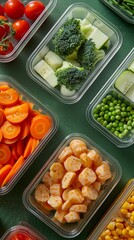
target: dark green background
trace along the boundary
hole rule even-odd
[[[90,232],[101,217],[129,180],[134,177],[134,146],[129,147],[122,149],[118,148],[96,130],[87,122],[85,114],[88,104],[115,70],[129,52],[134,46],[134,25],[127,23],[98,0],[84,0],[83,2],[87,3],[101,14],[112,23],[117,26],[122,33],[123,37],[123,43],[120,49],[86,93],[80,101],[73,105],[66,105],[60,102],[44,90],[29,78],[26,72],[25,67],[26,60],[35,48],[50,29],[70,4],[80,1],[70,0],[58,0],[57,5],[51,14],[34,36],[29,42],[18,57],[13,62],[0,64],[0,73],[9,75],[14,78],[28,90],[33,95],[56,112],[59,120],[59,127],[57,132],[39,156],[26,172],[14,188],[9,194],[0,197],[0,238],[6,230],[12,226],[18,224],[19,221],[26,221],[28,222],[51,240],[64,239],[57,234],[25,209],[22,202],[22,195],[23,191],[51,154],[63,139],[67,135],[73,132],[79,132],[85,134],[116,158],[119,162],[122,168],[122,177],[119,183],[114,190],[103,204],[100,209],[95,215],[90,223],[86,227],[82,233],[76,239],[86,239]]]

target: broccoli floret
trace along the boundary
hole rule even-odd
[[[83,41],[83,42],[79,48],[77,52],[77,60],[80,64],[83,67],[87,70],[91,71],[95,66],[97,62],[104,58],[105,54],[104,50],[101,49],[101,50],[96,49],[95,44],[92,40],[93,39],[91,39],[87,40]]]
[[[70,91],[74,90],[78,90],[86,79],[87,77],[87,71],[84,70],[84,68],[72,66],[68,66],[70,67],[58,69],[55,74],[57,78],[58,83],[61,87],[61,85],[65,85],[67,89],[71,90]]]
[[[85,38],[85,37],[82,33],[80,29],[80,21],[74,18],[69,18],[62,27],[58,30],[53,39],[54,49],[55,52],[60,55],[64,58],[68,55],[73,53],[81,44]]]

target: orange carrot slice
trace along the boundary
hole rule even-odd
[[[19,156],[23,155],[24,149],[24,141],[22,140],[18,140],[16,144],[16,149],[18,156]]]
[[[6,144],[0,143],[0,164],[6,164],[9,160],[11,156],[11,150],[10,149]]]
[[[17,173],[23,164],[25,160],[23,156],[20,156],[19,158],[14,165],[10,171],[7,175],[3,182],[2,183],[1,187],[2,185],[2,187],[10,181],[13,176]]]
[[[1,142],[3,137],[1,129],[0,130],[0,142]]]
[[[26,158],[31,154],[31,150],[33,146],[34,142],[34,139],[31,137],[29,137],[29,139],[27,143],[26,147],[23,154],[24,158]]]
[[[3,122],[5,117],[3,109],[0,108],[0,126],[1,126]]]
[[[25,138],[29,135],[30,131],[30,121],[29,123],[28,119],[25,119],[22,124],[21,127],[21,131],[19,136],[19,140],[20,138],[21,140]]]
[[[10,88],[9,85],[5,84],[7,83],[2,83],[4,84],[0,85],[0,91],[5,91],[9,89]]]
[[[16,104],[19,98],[19,94],[18,93],[15,89],[11,88],[10,88],[5,91],[1,91],[0,94],[0,104],[4,106],[12,106]]]
[[[12,166],[14,165],[16,161],[13,155],[12,154],[8,162],[6,163],[9,164]]]
[[[5,166],[0,169],[0,185],[1,187],[2,183],[10,171],[11,171],[12,167],[11,165],[7,164]]]
[[[12,123],[19,123],[23,121],[28,117],[29,111],[29,104],[27,103],[22,103],[24,104],[14,106],[9,108],[5,108],[4,114],[5,112],[6,119]]]
[[[30,130],[30,132],[33,138],[41,140],[39,139],[41,139],[48,133],[50,129],[52,124],[51,120],[48,116],[44,115],[40,115],[42,114],[35,116],[32,120]]]
[[[2,124],[1,129],[2,133],[4,138],[8,139],[12,139],[17,137],[19,134],[21,130],[21,128],[19,124],[16,124],[16,125],[9,122],[10,121],[6,121]]]
[[[2,143],[7,144],[9,146],[13,145],[14,143],[18,141],[18,137],[11,139],[7,139],[3,137],[2,139]]]

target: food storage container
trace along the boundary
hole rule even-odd
[[[93,216],[97,211],[103,203],[110,193],[120,180],[122,171],[119,163],[103,149],[94,142],[88,137],[82,134],[78,133],[73,133],[65,137],[65,138],[54,152],[35,177],[23,192],[23,197],[22,197],[24,205],[30,212],[60,235],[67,238],[71,238],[79,235],[84,228],[89,222]],[[48,202],[41,202],[37,199],[42,191],[40,187],[44,182],[47,187],[47,191],[49,191],[48,188],[50,187],[51,198],[54,193],[51,191],[58,189],[51,185],[55,177],[60,175],[64,169],[63,164],[67,170],[67,165],[72,167],[69,171],[75,171],[72,166],[76,167],[80,164],[71,164],[67,163],[69,156],[72,157],[75,152],[74,162],[75,160],[81,163],[82,168],[77,168],[77,173],[71,172],[72,175],[76,177],[69,184],[71,183],[71,185],[63,186],[61,199],[62,197],[65,201],[62,206],[62,210],[54,211],[49,198]],[[90,196],[86,196],[84,192],[84,185],[85,183],[80,180],[83,174],[81,170],[88,171],[94,171],[93,176],[97,165],[100,166],[102,162],[96,162],[96,167],[94,161],[95,157],[97,161],[103,159],[103,165],[107,165],[111,173],[108,178],[103,181],[100,180],[101,184],[97,182],[92,183],[95,179],[90,182],[89,185],[93,191],[97,191],[97,195],[94,199]],[[68,200],[70,203],[70,197],[75,194],[70,191],[70,196],[64,193],[69,190],[69,186],[75,193],[77,192],[79,200],[77,198],[77,203],[81,202],[80,207],[87,206],[85,213],[81,211],[80,217],[78,220],[78,216],[66,219],[68,221],[64,221],[65,219],[62,213],[67,212],[70,205],[68,205]],[[84,151],[89,152],[91,158],[92,153],[95,156],[91,159],[88,159],[87,162],[83,160],[80,160],[85,153],[83,154]],[[70,172],[66,172],[63,177],[64,179],[62,182],[63,185],[66,178],[69,179],[67,175],[70,174]],[[75,197],[71,201],[71,206],[76,201]],[[72,156],[70,154],[70,145],[73,150]],[[99,186],[95,189],[96,184]],[[73,211],[70,207],[71,213]],[[78,213],[76,209],[76,216]],[[44,193],[42,196],[47,195]],[[57,167],[60,165],[60,168]],[[59,170],[55,170],[58,168]]]
[[[122,36],[119,30],[105,19],[97,12],[88,5],[83,3],[77,3],[70,5],[53,27],[29,57],[26,64],[26,69],[29,75],[34,81],[40,85],[46,90],[57,98],[62,102],[66,104],[72,104],[78,102],[87,90],[95,80],[111,59],[119,49],[122,43]],[[78,32],[74,32],[74,36],[71,29],[70,34],[68,33],[62,36],[61,39],[62,43],[59,45],[59,37],[56,41],[56,45],[54,42],[57,35],[61,31],[62,27],[66,32],[66,25],[70,19],[74,19],[78,21],[79,28]],[[83,52],[83,64],[80,59],[81,54],[80,52],[78,56],[78,50],[80,46],[83,50],[83,44],[84,39],[88,40],[88,45],[92,37],[93,43],[97,51],[93,48],[93,53],[88,52],[88,56],[94,56],[92,60],[85,60],[85,50]],[[62,70],[67,68],[70,66],[75,69],[74,72],[70,70],[68,73],[62,72],[63,73],[60,77],[56,75],[59,69]],[[99,52],[101,57],[98,58],[97,52],[99,49],[104,50]],[[57,42],[59,46],[61,46],[61,50],[57,52]],[[74,39],[78,38],[77,43],[74,44]],[[68,45],[69,40],[69,50],[67,44],[65,48],[65,41]],[[84,71],[80,73],[80,69]],[[52,61],[53,58],[56,61]],[[74,27],[75,31],[77,29]],[[74,50],[75,46],[77,48]],[[73,44],[70,42],[73,41]],[[98,63],[96,60],[98,59]],[[63,49],[62,47],[63,42]]]
[[[27,21],[29,23],[30,27],[28,30],[20,40],[17,40],[13,37],[9,38],[13,46],[13,49],[9,54],[3,55],[0,54],[0,62],[4,63],[12,61],[18,56],[28,42],[36,32],[42,24],[47,18],[56,6],[57,0],[45,0],[47,1],[42,0],[41,2],[45,5],[45,9],[42,12],[38,17],[36,20],[31,20],[25,16],[25,14],[20,18],[22,21],[22,19]],[[15,19],[14,20],[10,18],[5,15],[10,22],[12,23],[19,19]],[[30,1],[31,0],[24,0],[26,1],[22,1],[25,7]],[[3,7],[6,2],[6,0],[0,2]]]
[[[130,6],[129,3],[127,7],[127,3],[123,2],[124,1],[110,0],[101,0],[103,3],[111,9],[117,14],[129,23],[134,24],[134,13],[132,11],[133,11],[132,8],[134,7],[134,3],[130,3]],[[130,10],[131,9],[131,12]]]
[[[54,111],[49,109],[46,105],[41,103],[34,97],[23,87],[18,83],[11,77],[7,75],[0,75],[0,133],[2,133],[0,139],[0,155],[1,153],[0,164],[1,167],[0,172],[0,195],[7,194],[15,185],[24,173],[33,162],[41,151],[52,137],[57,130],[58,125],[58,121]],[[49,119],[50,124],[46,132],[42,137],[38,136],[34,136],[30,129],[32,125],[35,116],[37,122],[38,116],[43,116]],[[13,99],[17,100],[16,105],[9,106],[8,104],[6,108],[3,104],[3,100],[4,102],[9,103],[9,98],[12,102],[10,103],[13,104]],[[37,124],[34,129],[36,129],[38,133],[43,131],[42,124]],[[3,184],[4,181],[9,172],[10,174],[9,181],[7,181]],[[11,175],[10,170],[14,171],[16,173]],[[20,158],[18,166],[14,165],[16,164]],[[18,171],[15,170],[15,167],[17,167]],[[19,99],[17,94],[17,93],[19,94]],[[26,111],[28,106],[28,112]],[[30,141],[32,144],[30,147]],[[47,121],[46,124],[47,127]]]
[[[88,122],[91,124],[111,141],[119,147],[128,147],[134,143],[134,47],[126,57],[121,64],[98,93],[94,98],[89,104],[87,108],[86,114]]]
[[[26,222],[20,222],[19,224],[12,227],[8,229],[2,237],[1,240],[7,240],[16,239],[21,240],[21,239],[38,240],[46,240],[48,239],[36,230],[36,229]],[[17,238],[14,238],[15,237]]]
[[[113,239],[113,234],[116,234],[116,238],[119,239],[133,239],[134,235],[134,208],[132,208],[134,201],[134,179],[131,179],[126,185],[122,192],[121,193],[102,218],[99,223],[92,232],[87,239],[88,240],[94,240]]]

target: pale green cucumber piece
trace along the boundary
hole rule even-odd
[[[134,73],[130,72],[132,71],[127,70],[125,71],[123,71],[120,76],[116,79],[115,83],[115,87],[124,94],[128,93],[127,92],[133,84],[134,82]]]
[[[53,69],[43,60],[41,60],[41,61],[37,63],[34,67],[34,70],[49,83],[50,86],[54,87],[58,85],[57,78],[55,75],[55,73]]]
[[[92,26],[93,30],[87,37],[88,39],[92,38],[92,39],[95,44],[97,49],[99,49],[103,47],[107,41],[108,41],[109,37],[96,27],[94,26]]]
[[[57,70],[57,68],[61,67],[63,63],[63,61],[61,57],[54,52],[53,51],[50,51],[45,55],[44,59],[49,66],[55,71]]]
[[[133,84],[128,91],[126,95],[133,103],[134,101],[134,84]]]
[[[128,70],[132,70],[130,71],[134,72],[134,61],[129,65]]]

